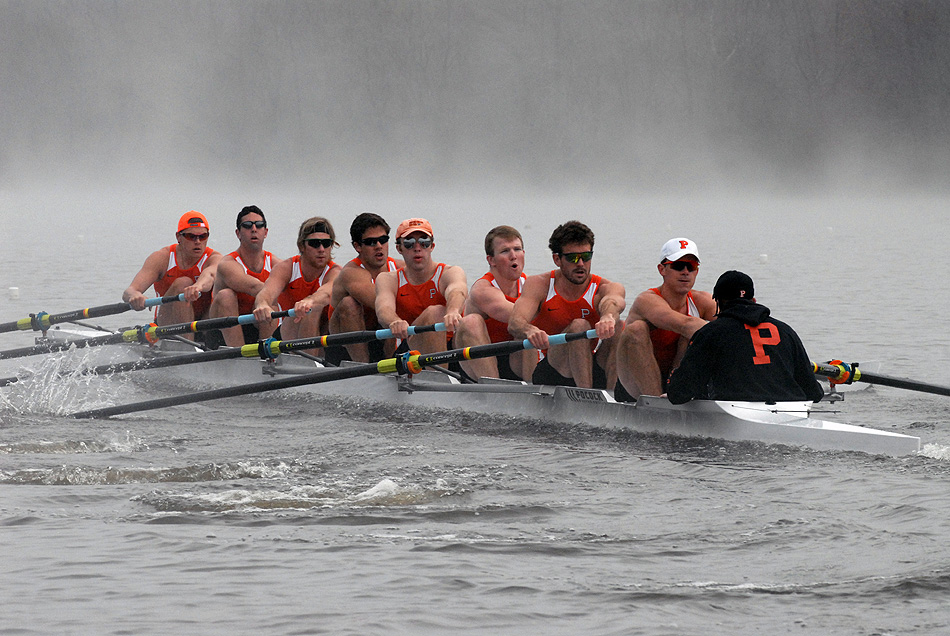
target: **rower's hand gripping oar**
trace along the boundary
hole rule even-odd
[[[168,367],[230,359],[249,358],[274,359],[281,353],[289,353],[300,349],[360,343],[392,338],[395,336],[389,328],[373,331],[357,331],[318,337],[281,341],[272,338],[239,347],[205,351],[174,356],[143,359],[126,362],[102,365],[84,370],[83,375],[109,375],[120,372]],[[199,325],[202,321],[192,323],[154,328],[148,328],[153,337],[166,337],[187,331],[180,328],[190,325]],[[442,332],[446,330],[444,323],[438,323],[431,325],[409,326],[409,336],[427,332]],[[229,321],[241,321],[240,324],[253,322],[253,313],[236,317],[228,317]],[[0,387],[19,381],[19,377],[0,378]],[[272,312],[272,319],[294,315],[292,309],[284,312]],[[138,330],[132,330],[114,336],[129,334],[130,339]],[[217,327],[234,325],[216,322]],[[214,322],[223,319],[209,319]],[[129,341],[136,341],[137,336]]]
[[[829,378],[833,384],[851,384],[857,381],[941,395],[950,396],[950,387],[922,382],[909,379],[863,372],[859,367],[859,363],[846,363],[837,360],[824,364],[812,363],[814,373]]]
[[[380,374],[399,373],[418,373],[423,367],[458,361],[508,354],[535,347],[526,339],[522,341],[510,341],[428,354],[412,353],[371,364],[323,370],[313,373],[250,384],[209,390],[188,395],[176,396],[111,407],[83,411],[72,414],[72,418],[97,418],[207,401],[229,397],[259,393],[275,390]],[[560,334],[549,337],[549,345],[554,346],[581,339],[592,339],[598,337],[594,329],[583,332]]]
[[[153,344],[162,338],[169,338],[186,333],[194,333],[214,329],[222,329],[234,326],[253,323],[255,319],[253,313],[244,315],[215,318],[164,326],[148,325],[132,328],[122,332],[90,338],[64,342],[53,342],[0,352],[0,359],[8,359],[66,350],[74,347],[81,348],[126,343],[148,343]],[[272,313],[272,319],[294,316],[294,309]]]
[[[129,303],[122,302],[113,304],[99,306],[55,314],[49,314],[45,312],[39,312],[26,318],[15,321],[0,324],[0,333],[21,330],[47,331],[52,325],[62,323],[123,313],[132,309]],[[184,301],[184,293],[180,294],[147,299],[145,303],[146,308],[152,307],[171,302]]]

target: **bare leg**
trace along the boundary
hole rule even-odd
[[[617,355],[619,343],[624,326],[623,322],[618,319],[615,328],[614,336],[607,340],[601,342],[599,347],[595,355],[595,363],[605,370],[606,381],[606,388],[612,391],[615,386],[617,381]]]
[[[309,338],[321,335],[324,313],[321,311],[313,311],[303,316],[297,322],[298,317],[290,318],[285,318],[281,324],[281,335],[282,339],[287,340]],[[305,352],[311,355],[320,356],[324,352],[322,348],[307,349]]]
[[[644,320],[635,320],[625,326],[620,336],[616,354],[616,369],[617,377],[630,395],[637,399],[642,395],[661,395],[662,391],[659,366],[654,356],[649,326]]]
[[[446,350],[446,332],[428,332],[411,336],[407,339],[410,350],[417,350],[423,353],[432,353]],[[444,321],[445,311],[445,305],[434,305],[426,308],[418,318],[413,323],[414,326],[419,326],[432,324]]]
[[[160,305],[158,310],[156,322],[160,326],[190,322],[195,320],[194,311],[192,304],[188,302],[173,302]],[[166,295],[174,295],[181,294],[188,287],[195,283],[190,277],[182,277],[175,280],[166,293]],[[193,340],[193,334],[188,334],[184,336]]]
[[[209,316],[213,318],[232,316],[239,316],[239,309],[237,295],[232,289],[220,289],[215,292],[209,312]],[[220,330],[227,346],[234,347],[241,347],[244,343],[244,337],[241,325]]]
[[[470,314],[463,317],[456,330],[453,343],[453,347],[462,348],[490,344],[490,337],[483,317],[477,314]],[[462,368],[468,376],[476,380],[481,377],[499,378],[497,360],[494,356],[459,362]]]
[[[552,367],[563,376],[573,378],[576,387],[587,388],[592,388],[592,371],[593,359],[590,340],[581,339],[564,344],[553,346],[548,349],[548,358]],[[590,329],[590,324],[585,320],[575,318],[562,333],[573,333],[586,331]]]
[[[538,353],[536,349],[527,349],[511,354],[509,358],[509,364],[513,372],[527,382],[531,382],[532,376],[538,363]]]
[[[365,317],[362,305],[351,296],[347,296],[336,306],[330,319],[329,328],[332,334],[366,330]],[[370,362],[369,349],[366,343],[345,345],[351,360],[358,362]]]

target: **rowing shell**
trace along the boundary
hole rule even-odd
[[[311,385],[290,390],[386,404],[527,418],[564,424],[626,429],[642,432],[737,441],[750,441],[806,447],[818,450],[844,450],[898,456],[916,453],[920,447],[920,438],[897,433],[819,419],[813,416],[811,402],[788,402],[774,403],[700,400],[674,406],[666,398],[645,396],[635,405],[615,401],[610,393],[604,390],[532,385],[522,382],[482,379],[479,384],[461,384],[455,378],[435,370],[424,370],[420,374],[407,376],[375,375]],[[228,386],[261,381],[261,375],[277,375],[315,372],[315,363],[299,356],[281,355],[276,362],[237,359],[162,369],[163,379],[173,375],[192,385]],[[158,355],[179,354],[192,348],[183,343],[162,341]]]

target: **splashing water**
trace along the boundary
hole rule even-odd
[[[16,374],[19,380],[0,391],[0,411],[6,410],[17,414],[54,415],[63,416],[81,410],[104,407],[115,404],[124,387],[128,384],[128,377],[114,374],[105,376],[88,375],[86,369],[104,362],[102,350],[72,348],[67,351],[52,353],[41,358],[39,364],[32,368],[22,367]]]

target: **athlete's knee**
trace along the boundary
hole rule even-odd
[[[431,324],[442,321],[445,317],[446,309],[445,305],[434,305],[425,308],[413,324],[416,325],[422,325]]]
[[[591,327],[590,323],[584,319],[578,318],[571,321],[564,330],[565,333],[575,333],[584,332],[588,331]]]
[[[177,278],[173,281],[165,295],[172,295],[179,294],[189,287],[195,284],[195,281],[189,277],[185,276]]]

